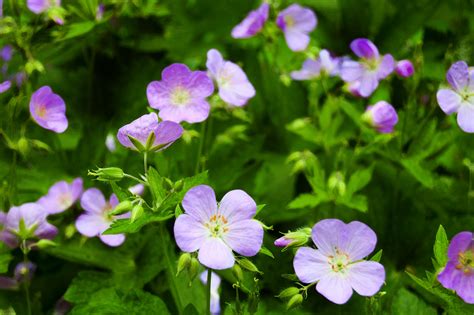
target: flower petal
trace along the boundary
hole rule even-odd
[[[351,261],[356,261],[361,259],[367,256],[372,253],[374,249],[377,242],[377,237],[374,231],[364,223],[357,221],[353,221],[345,226],[344,239],[343,243],[340,244],[341,248],[345,253],[349,255]]]
[[[210,237],[205,240],[201,246],[199,250],[198,257],[200,263],[209,268],[216,270],[221,270],[230,268],[234,265],[235,259],[233,254],[230,248],[220,238]]]
[[[43,239],[52,239],[57,235],[58,231],[58,229],[53,225],[45,221],[42,221],[38,226],[34,233],[38,238]]]
[[[462,89],[468,85],[469,81],[469,72],[467,63],[464,61],[459,61],[451,65],[446,75],[446,78],[449,83],[453,88],[456,91],[460,91],[458,90]]]
[[[346,82],[352,82],[360,79],[364,73],[365,71],[364,67],[358,62],[351,60],[346,60],[342,62],[341,71],[341,78]]]
[[[352,295],[353,291],[349,283],[348,279],[338,273],[332,272],[327,274],[320,280],[316,286],[316,290],[326,298],[332,302],[338,304],[345,304],[349,300]]]
[[[458,258],[459,253],[462,252],[466,251],[469,247],[474,238],[474,234],[471,232],[464,231],[457,234],[451,239],[448,250],[448,256],[450,260],[457,260]]]
[[[222,68],[224,64],[224,60],[222,56],[218,50],[214,49],[210,49],[207,53],[207,59],[206,66],[209,71],[215,79],[217,75]]]
[[[302,51],[306,49],[310,41],[310,39],[309,35],[305,33],[298,30],[289,29],[285,31],[284,36],[285,34],[285,39],[289,48],[293,51]]]
[[[184,121],[191,123],[197,123],[206,120],[209,114],[210,110],[210,106],[208,102],[204,100],[194,100],[185,106],[177,106],[169,105],[160,109],[159,116],[162,120],[167,120],[172,121],[178,123]]]
[[[109,227],[110,223],[105,220],[102,216],[94,213],[84,213],[79,216],[76,221],[75,225],[77,230],[83,235],[88,237],[92,237],[100,235],[104,231]]]
[[[190,93],[193,98],[201,99],[205,98],[209,96],[213,93],[214,89],[214,84],[205,71],[193,71],[187,79],[188,81],[187,87]]]
[[[103,243],[107,244],[108,246],[115,247],[119,246],[124,243],[125,239],[125,235],[123,234],[113,234],[109,235],[100,235],[99,237]]]
[[[384,268],[380,263],[372,261],[360,261],[362,262],[355,263],[348,266],[349,270],[349,279],[350,284],[355,291],[360,295],[365,296],[373,296],[379,291],[383,284],[385,280],[385,272]]]
[[[85,191],[82,196],[80,201],[81,205],[81,206],[85,211],[94,213],[99,214],[101,214],[106,206],[106,201],[101,191],[95,188],[90,188]]]
[[[262,225],[256,220],[242,220],[230,224],[228,227],[228,231],[223,238],[227,245],[233,250],[239,254],[245,256],[254,256],[260,251],[263,241],[263,235],[264,233]]]
[[[304,283],[313,283],[320,280],[324,276],[332,271],[328,262],[328,258],[322,254],[320,250],[316,250],[312,248],[308,247],[302,247],[297,250],[293,262],[293,266],[298,279]]]
[[[184,84],[188,79],[188,78],[191,74],[191,70],[184,64],[179,63],[175,63],[166,67],[162,72],[161,77],[162,75],[162,80],[165,81],[172,82],[174,86],[179,85],[184,85]]]
[[[439,105],[444,112],[449,115],[457,111],[459,108],[462,102],[462,98],[459,94],[454,91],[450,89],[442,89],[437,92],[437,100]]]
[[[205,240],[208,235],[209,237],[209,232],[202,223],[198,221],[190,215],[186,214],[181,214],[176,220],[174,226],[174,235],[176,242],[178,246],[182,251],[189,252],[194,252],[198,250],[201,246]]]
[[[463,131],[469,133],[474,133],[474,105],[468,104],[464,105],[464,104],[460,106],[460,107],[457,114],[457,120],[458,124]]]
[[[335,247],[339,247],[343,242],[342,236],[343,236],[345,229],[345,223],[337,219],[326,219],[322,220],[315,224],[312,230],[312,237],[313,241],[324,256],[329,256],[335,254]]]
[[[241,190],[233,190],[226,193],[219,204],[218,212],[226,218],[229,222],[233,222],[250,219],[256,214],[257,207],[255,201],[245,191]]]
[[[396,66],[395,61],[392,55],[388,54],[387,54],[382,57],[382,59],[377,70],[377,79],[380,80],[385,78],[393,72]]]
[[[363,97],[367,97],[371,95],[376,89],[378,86],[379,82],[377,78],[377,74],[375,73],[370,72],[366,72],[362,77],[360,81],[360,85],[358,89],[359,94]]]
[[[157,127],[154,132],[155,136],[154,146],[165,145],[159,150],[162,150],[166,148],[170,145],[175,141],[180,138],[183,132],[183,127],[179,124],[174,122],[168,121],[162,121]]]
[[[171,92],[168,86],[164,82],[158,81],[153,81],[148,84],[147,89],[147,98],[149,103],[152,108],[160,110],[165,107],[169,105],[170,101],[170,94]]]
[[[353,40],[350,45],[351,50],[360,58],[364,58],[368,59],[377,58],[379,57],[379,53],[377,47],[369,40],[365,38],[359,38],[354,40]]]
[[[301,69],[296,71],[292,71],[290,75],[292,79],[297,80],[308,80],[319,76],[320,75],[321,67],[321,62],[317,60],[314,60],[309,58],[305,60],[303,64]]]
[[[217,203],[214,191],[210,186],[204,185],[199,185],[194,187],[187,191],[183,199],[182,204],[184,209],[186,213],[193,217],[197,221],[202,223],[206,223],[212,215],[217,213]]]

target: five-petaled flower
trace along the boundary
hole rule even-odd
[[[247,15],[243,21],[234,27],[231,34],[233,38],[239,39],[252,37],[253,36],[260,32],[268,18],[269,12],[269,4],[265,2],[257,9],[252,11]]]
[[[152,81],[147,88],[147,97],[151,107],[159,110],[159,117],[164,120],[168,120],[178,123],[184,121],[191,123],[203,122],[209,116],[210,106],[206,98],[212,94],[214,90],[214,86],[212,81],[204,71],[192,71],[184,64],[175,63],[165,68],[162,72],[162,81]]]
[[[46,129],[51,130],[57,133],[62,133],[68,128],[68,121],[65,114],[66,108],[65,102],[59,95],[55,94],[49,86],[43,86],[32,94],[29,107],[32,117],[37,124]]]
[[[306,49],[310,41],[309,33],[314,30],[317,24],[317,19],[315,13],[310,9],[297,4],[293,4],[288,7],[279,13],[276,22],[277,26],[284,32],[285,39],[289,48],[294,51],[301,51]]]
[[[451,87],[451,88],[440,89],[437,93],[437,101],[442,110],[447,114],[457,113],[457,123],[462,130],[468,133],[474,133],[474,78],[472,78],[474,71],[470,70],[466,62],[462,61],[458,61],[450,67],[446,75],[447,80]]]
[[[218,205],[213,188],[206,185],[199,185],[189,190],[184,197],[182,204],[185,212],[177,218],[174,227],[174,233],[177,244],[182,251],[187,252],[199,251],[198,256],[200,263],[209,268],[218,270],[230,268],[234,265],[235,259],[232,250],[243,256],[253,256],[257,254],[262,246],[263,236],[263,227],[259,221],[252,219],[256,213],[256,203],[247,193],[241,190],[233,190],[224,195],[220,203]]]
[[[453,290],[467,303],[474,304],[474,236],[473,232],[463,231],[454,236],[450,243],[448,250],[448,262],[444,269],[438,276],[438,280],[445,288]]]
[[[312,238],[318,249],[302,246],[296,253],[293,263],[295,272],[300,281],[304,283],[317,283],[316,290],[329,300],[337,304],[344,304],[351,298],[354,289],[361,296],[372,296],[379,291],[385,280],[385,269],[379,262],[362,260],[374,250],[377,240],[376,233],[363,223],[356,221],[346,224],[338,219],[325,219],[314,225],[312,232]]]
[[[381,133],[392,133],[395,125],[398,123],[398,116],[396,111],[391,104],[384,101],[379,101],[374,105],[368,106],[364,114],[363,115],[363,119],[367,122],[378,131]]]
[[[39,199],[37,203],[41,205],[48,214],[54,214],[63,212],[69,208],[79,199],[81,194],[83,190],[83,180],[80,178],[76,178],[69,184],[65,181],[58,182],[51,186],[47,194]]]
[[[338,75],[340,71],[340,67],[344,59],[343,57],[333,57],[328,50],[324,49],[320,51],[319,56],[316,60],[309,58],[305,60],[300,70],[292,71],[290,75],[292,79],[297,80],[308,80],[319,77],[324,74],[326,75],[333,76]]]

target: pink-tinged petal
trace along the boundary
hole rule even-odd
[[[183,199],[182,204],[185,212],[201,223],[206,223],[212,215],[217,214],[217,203],[215,193],[213,189],[209,186],[205,185],[198,185],[188,190]]]
[[[345,223],[337,219],[326,219],[322,220],[315,224],[312,230],[312,237],[313,241],[324,256],[329,256],[335,254],[335,247],[341,247],[345,241],[343,237],[346,227]]]
[[[262,225],[258,221],[254,220],[241,220],[243,221],[234,222],[228,225],[228,231],[223,238],[226,244],[233,250],[239,254],[245,256],[255,256],[260,250],[262,246],[264,233]]]
[[[135,195],[142,196],[144,192],[145,188],[145,187],[142,183],[129,187],[129,191],[133,194]]]
[[[184,121],[191,123],[198,123],[206,120],[209,115],[210,110],[210,106],[208,102],[204,100],[195,100],[192,102],[185,106],[167,106],[161,109],[159,113],[159,117],[164,120],[172,121],[178,123]]]
[[[332,272],[330,265],[328,262],[328,257],[322,254],[320,250],[316,250],[312,248],[308,247],[302,247],[297,250],[293,262],[293,266],[296,274],[299,280],[304,283],[313,283],[318,281],[326,275]]]
[[[170,99],[171,91],[169,87],[163,82],[157,81],[153,81],[148,84],[147,89],[147,98],[149,103],[152,108],[160,110],[166,107],[171,102]]]
[[[409,77],[413,75],[414,71],[414,67],[411,61],[407,60],[402,60],[397,62],[395,70],[398,75],[402,77]]]
[[[209,235],[209,230],[200,222],[190,215],[186,214],[181,214],[176,220],[174,226],[174,235],[176,242],[178,246],[182,251],[189,252],[194,252],[198,250],[202,245],[205,240]]]
[[[48,0],[27,0],[27,6],[29,10],[36,14],[39,14],[46,11],[47,10],[51,7],[50,1]]]
[[[318,77],[320,75],[321,67],[321,62],[311,59],[306,59],[303,64],[301,69],[296,71],[292,71],[290,75],[292,79],[297,80],[310,80],[310,79]]]
[[[258,33],[263,27],[265,23],[268,18],[269,10],[269,4],[265,1],[257,10],[251,11],[243,21],[233,28],[231,35],[234,38],[240,39],[247,38],[251,37]]]
[[[378,67],[377,72],[377,79],[380,80],[385,78],[393,72],[395,68],[395,61],[392,55],[388,54],[387,54],[382,57],[382,58]]]
[[[361,261],[348,266],[348,270],[349,276],[348,280],[353,289],[360,295],[365,296],[373,296],[379,291],[383,284],[385,280],[385,269],[380,263],[372,261]]]
[[[370,59],[377,58],[379,57],[379,53],[377,47],[370,40],[363,38],[360,38],[353,40],[350,45],[351,50],[360,58]]]
[[[168,66],[163,70],[161,75],[164,82],[165,81],[169,81],[173,82],[173,84],[177,85],[185,83],[187,79],[192,72],[191,71],[185,64],[177,63],[175,63]]]
[[[450,260],[457,260],[458,258],[459,253],[464,252],[469,248],[474,239],[474,234],[470,232],[465,231],[457,234],[451,239],[449,246],[447,255]]]
[[[237,65],[229,61],[225,61],[224,65],[220,70],[216,79],[218,83],[219,87],[219,96],[227,103],[234,106],[242,106],[246,104],[249,99],[255,96],[255,90],[253,86],[249,81],[246,75],[242,69]]]
[[[86,213],[80,215],[77,219],[75,223],[76,228],[79,232],[81,234],[88,237],[94,237],[100,235],[104,231],[110,226],[110,222],[106,221],[104,217],[100,215],[93,213]]]
[[[213,81],[209,77],[206,72],[202,71],[193,71],[188,77],[189,82],[187,84],[187,88],[189,89],[190,93],[193,98],[203,99],[213,94],[214,88]]]
[[[302,51],[306,49],[309,44],[310,40],[310,36],[305,33],[297,30],[293,30],[289,29],[285,32],[285,39],[289,48],[293,51],[297,52],[298,51]]]
[[[207,59],[206,66],[209,71],[215,79],[217,75],[224,65],[224,60],[222,56],[218,50],[214,49],[210,49],[207,53]]]
[[[474,106],[473,104],[469,104],[463,103],[465,104],[461,105],[458,111],[457,116],[457,121],[460,128],[465,132],[470,133],[474,133]]]
[[[49,86],[43,86],[32,94],[29,106],[31,116],[37,124],[46,129],[51,130],[57,133],[62,133],[68,128],[68,122],[65,114],[66,110],[66,106],[64,100],[59,95],[55,94]]]
[[[133,149],[136,149],[132,142],[130,141],[129,136],[133,137],[137,140],[145,147],[147,140],[151,133],[156,131],[159,126],[158,117],[155,113],[149,113],[141,116],[130,123],[125,125],[118,130],[117,137],[118,141],[125,147]]]
[[[211,291],[216,292],[217,292],[219,288],[221,283],[221,279],[220,276],[213,272],[211,274]],[[209,270],[204,270],[200,275],[200,281],[205,285],[207,285],[207,278]]]
[[[123,234],[112,234],[110,235],[100,235],[99,237],[103,243],[104,243],[109,246],[114,247],[115,247],[119,246],[123,244],[125,240],[125,235]]]
[[[230,268],[234,265],[235,259],[230,247],[226,245],[222,239],[213,237],[210,237],[205,239],[200,248],[198,255],[198,259],[202,265],[215,270],[221,270]]]
[[[363,65],[358,62],[350,60],[345,60],[347,61],[344,61],[341,67],[341,78],[346,82],[352,82],[360,79],[364,73],[365,71]]]
[[[462,102],[462,98],[461,95],[450,89],[442,89],[437,92],[437,100],[439,105],[444,112],[448,115],[458,111],[459,108]]]
[[[293,15],[294,21],[294,26],[292,27],[296,28],[301,31],[309,33],[315,29],[317,25],[317,19],[315,14],[311,9],[304,7],[300,7],[299,11],[298,13]],[[297,6],[297,4],[294,4],[289,7],[293,6]]]
[[[42,206],[36,203],[25,203],[20,206],[16,207],[12,207],[9,211],[6,218],[5,226],[6,230],[11,230],[18,231],[19,225],[20,220],[23,220],[25,225],[28,229],[35,225],[41,224],[46,221],[47,213]]]
[[[361,259],[367,256],[372,253],[375,248],[377,241],[377,237],[374,231],[364,223],[357,221],[353,221],[345,225],[344,238],[344,243],[340,243],[340,249],[345,253],[349,255],[351,261],[356,261]]]
[[[230,222],[235,222],[243,220],[251,219],[256,213],[256,209],[257,207],[255,201],[245,191],[241,190],[233,190],[226,193],[219,204],[219,208],[218,212],[222,215]]]
[[[7,80],[1,83],[0,84],[0,93],[4,93],[5,92],[11,88],[11,84],[12,85],[10,80]]]
[[[465,276],[460,279],[460,282],[456,288],[456,292],[460,298],[464,300],[465,302],[470,304],[474,304],[474,278],[471,274],[471,276]]]
[[[363,97],[369,97],[376,89],[378,87],[379,81],[378,81],[376,73],[368,72],[362,76],[362,77],[360,81],[360,85],[358,89],[359,94]]]
[[[337,304],[345,304],[349,300],[352,295],[353,291],[347,278],[339,273],[332,272],[327,274],[321,278],[316,286],[316,290],[326,298],[330,301]]]
[[[469,72],[467,63],[463,61],[459,61],[455,63],[454,63],[449,69],[446,75],[446,78],[449,83],[453,88],[454,90],[458,91],[464,88],[468,85],[469,81]]]
[[[90,212],[97,214],[102,214],[104,210],[104,209],[107,205],[107,203],[104,196],[101,191],[95,188],[90,188],[85,191],[82,196],[80,201],[81,205],[81,206],[85,211]]]
[[[183,132],[183,128],[180,124],[170,121],[162,121],[154,131],[155,137],[154,146],[164,146],[158,150],[163,150],[168,147],[174,142],[181,137]]]

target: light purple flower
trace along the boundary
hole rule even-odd
[[[102,20],[105,10],[105,4],[101,3],[97,6],[96,15],[96,20],[98,21]]]
[[[141,196],[142,195],[143,195],[145,187],[143,184],[140,183],[133,186],[129,187],[129,190],[132,194]]]
[[[301,51],[306,49],[310,41],[309,33],[314,30],[317,24],[317,19],[315,13],[310,9],[297,4],[293,4],[288,7],[279,13],[276,21],[277,25],[284,33],[287,44],[290,49],[294,51]]]
[[[0,84],[0,93],[4,93],[5,92],[11,88],[11,81],[9,80],[7,80],[1,83]]]
[[[467,303],[474,304],[474,234],[471,232],[463,231],[454,236],[450,243],[448,250],[448,262],[443,271],[438,276],[439,282],[446,288],[456,291],[457,295],[463,299]]]
[[[0,17],[3,17],[3,0],[0,0]]]
[[[395,71],[399,76],[404,77],[409,77],[413,75],[414,71],[414,67],[411,61],[407,60],[400,60],[402,61],[398,61],[396,65]]]
[[[14,79],[17,86],[17,87],[21,87],[23,84],[27,77],[25,72],[24,71],[20,71],[14,75]]]
[[[462,130],[468,133],[474,133],[474,71],[470,71],[466,62],[462,61],[458,61],[451,66],[446,75],[447,80],[451,87],[446,89],[440,89],[437,93],[438,104],[445,113],[449,115],[457,112],[457,123]]]
[[[40,14],[55,6],[60,6],[61,2],[61,0],[27,0],[27,6],[29,10],[36,14]]]
[[[212,81],[204,71],[191,71],[186,65],[175,63],[165,68],[162,72],[162,81],[154,81],[149,84],[147,88],[147,97],[151,107],[159,110],[159,117],[164,120],[172,121],[177,123],[184,121],[191,123],[203,122],[209,116],[210,106],[206,99],[209,96],[213,93],[214,89]]]
[[[330,76],[334,76],[339,74],[341,64],[343,59],[336,57],[332,57],[328,50],[324,49],[320,51],[318,59],[315,60],[310,58],[305,60],[303,64],[301,69],[296,71],[292,71],[290,75],[292,79],[297,80],[310,80],[318,77],[322,75],[322,74],[326,74]]]
[[[79,233],[87,237],[93,237],[98,236],[103,243],[113,247],[120,246],[125,240],[125,235],[121,234],[103,235],[102,233],[107,230],[115,219],[124,218],[128,218],[130,213],[122,214],[124,215],[114,216],[110,215],[110,213],[117,205],[119,203],[117,198],[113,193],[110,197],[109,201],[107,201],[101,191],[95,188],[90,188],[83,193],[81,199],[81,206],[85,211],[85,213],[81,214],[76,221],[75,225]]]
[[[219,288],[221,283],[221,279],[216,273],[212,272],[211,275],[211,285],[210,292],[211,296],[210,303],[210,312],[212,315],[216,315],[220,314],[221,310],[220,305],[220,301]],[[205,285],[207,285],[207,278],[209,270],[206,270],[200,274],[200,281]]]
[[[341,78],[352,85],[352,88],[357,88],[357,92],[363,97],[369,97],[376,89],[378,87],[379,81],[385,78],[392,73],[395,67],[395,61],[392,55],[388,54],[381,56],[377,48],[369,39],[360,38],[352,41],[351,46],[352,51],[362,60],[358,61],[347,60],[343,62],[341,70]]]
[[[37,203],[41,205],[48,214],[55,214],[60,213],[68,209],[79,199],[81,194],[83,190],[83,182],[82,178],[75,178],[70,185],[65,181],[58,182],[51,186],[47,194],[39,199]]]
[[[178,139],[180,138],[183,132],[183,128],[180,124],[170,121],[165,121],[159,122],[156,113],[151,113],[144,115],[130,123],[120,128],[117,134],[118,141],[124,146],[133,149],[137,149],[129,138],[131,137],[137,140],[149,151],[160,151],[165,149]],[[147,140],[154,133],[154,140],[150,148],[146,148]]]
[[[0,58],[5,62],[7,62],[11,60],[13,53],[13,49],[11,45],[5,45],[0,51]]]
[[[317,283],[316,290],[330,301],[337,304],[344,304],[351,298],[354,289],[361,296],[372,296],[379,291],[385,280],[385,269],[379,262],[362,260],[374,250],[377,240],[376,233],[363,223],[356,221],[346,224],[338,219],[326,219],[317,223],[312,229],[312,238],[318,249],[307,247],[301,247],[296,253],[293,263],[295,272],[300,281],[304,283]]]
[[[210,75],[217,83],[219,90],[219,95],[222,100],[231,105],[238,106],[242,106],[246,104],[249,99],[255,96],[255,90],[253,86],[249,81],[243,70],[236,64],[232,62],[224,60],[220,52],[215,49],[210,49],[207,54],[207,61],[206,65]]]
[[[21,262],[16,265],[14,272],[14,278],[19,282],[17,283],[22,283],[28,281],[28,283],[32,279],[37,268],[37,266],[33,263],[29,261],[25,262]]]
[[[379,101],[374,105],[368,106],[365,113],[364,112],[363,119],[366,121],[381,133],[389,133],[393,132],[394,127],[398,122],[398,116],[396,111],[391,104],[384,101]]]
[[[257,254],[262,246],[263,236],[263,229],[260,223],[252,218],[256,213],[256,203],[247,193],[241,190],[233,190],[227,193],[218,205],[213,189],[206,185],[199,185],[189,190],[185,195],[182,203],[185,213],[179,216],[175,222],[174,233],[177,244],[182,251],[187,252],[199,251],[198,256],[200,263],[209,268],[217,270],[231,268],[234,264],[235,260],[232,250],[243,256],[253,256]]]
[[[3,231],[0,234],[0,239],[12,248],[18,246],[19,242],[25,239],[30,239],[34,238],[39,239],[51,239],[55,237],[57,233],[57,228],[46,221],[47,213],[39,204],[33,203],[26,203],[20,206],[10,208],[5,220]],[[26,231],[20,231],[20,221],[23,221]]]
[[[57,133],[62,133],[68,128],[68,121],[66,115],[65,116],[66,106],[64,100],[59,95],[55,94],[49,86],[43,86],[33,93],[29,105],[31,115],[35,122],[42,127],[46,129],[51,130]]]
[[[260,32],[268,18],[269,12],[269,4],[265,2],[257,9],[252,11],[247,15],[243,21],[234,27],[231,33],[232,37],[237,39],[248,38],[253,36]]]
[[[105,144],[107,148],[110,152],[112,152],[116,151],[116,148],[115,137],[113,136],[114,135],[109,133],[106,137]]]

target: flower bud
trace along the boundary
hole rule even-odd
[[[173,187],[175,191],[180,191],[183,187],[184,183],[183,180],[179,180],[174,183],[174,187]]]
[[[232,273],[237,280],[239,282],[243,282],[243,272],[241,268],[238,264],[234,264],[233,268],[232,269]]]
[[[74,224],[71,224],[67,225],[64,231],[64,232],[66,239],[69,239],[73,237],[76,231],[76,228]]]
[[[340,196],[344,196],[346,192],[346,185],[344,179],[344,175],[340,172],[335,172],[329,177],[328,182],[328,186],[329,190],[335,193]]]
[[[278,239],[274,242],[274,245],[278,247],[284,247],[284,250],[288,248],[289,247],[294,246],[296,247],[305,245],[308,241],[311,236],[311,228],[302,228],[293,232],[289,232],[284,234],[284,236]]]
[[[303,301],[303,295],[301,294],[296,294],[288,301],[287,306],[287,310],[294,308],[300,305]]]
[[[290,298],[297,294],[299,294],[300,290],[299,288],[295,287],[289,287],[280,292],[280,293],[277,297],[282,299],[286,298]]]
[[[110,214],[113,215],[120,215],[129,212],[131,209],[132,211],[133,204],[131,201],[127,200],[120,202],[113,210]]]
[[[250,260],[243,258],[245,259],[242,259],[238,260],[238,264],[243,268],[252,272],[258,273],[262,274],[262,272],[257,268],[255,264],[253,264]]]
[[[413,75],[414,71],[414,67],[410,60],[402,60],[400,61],[398,61],[396,65],[395,71],[399,76],[404,77],[409,77]]]
[[[18,140],[17,145],[18,150],[22,156],[27,156],[30,150],[30,147],[28,141],[25,137],[23,137]]]
[[[98,168],[97,170],[93,171],[88,171],[88,175],[97,177],[96,179],[100,181],[117,181],[121,180],[124,176],[124,174],[123,170],[117,167],[110,167],[108,168]]]
[[[368,106],[365,112],[362,116],[362,120],[364,121],[381,133],[392,133],[395,125],[398,123],[398,116],[396,111],[393,106],[388,103],[384,101],[379,101],[374,105]]]
[[[136,220],[137,219],[143,215],[144,211],[144,209],[141,204],[138,204],[133,207],[131,215],[131,222],[135,222]]]
[[[199,267],[200,265],[198,260],[194,257],[192,257],[190,263],[188,270],[188,274],[190,279],[190,286],[191,284],[198,274]]]
[[[34,244],[34,246],[40,249],[43,249],[51,247],[58,246],[56,245],[58,244],[53,241],[46,239],[42,239],[40,240]]]
[[[180,276],[178,275],[184,270],[189,268],[190,266],[192,257],[191,256],[189,253],[183,253],[180,257],[178,261],[177,269],[177,273],[176,276]]]

